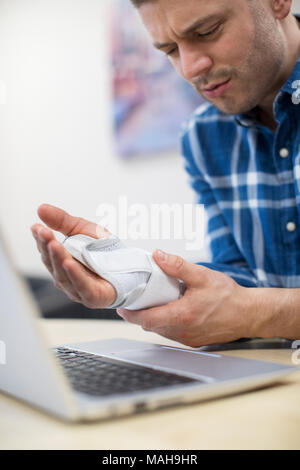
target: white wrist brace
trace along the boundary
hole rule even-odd
[[[155,262],[150,252],[137,248],[126,247],[118,237],[112,235],[106,238],[96,239],[83,235],[74,235],[76,236],[67,237],[63,242],[64,247],[69,251],[72,256],[98,275],[112,284],[116,291],[117,297],[114,303],[107,308],[117,308],[122,307],[132,310],[140,309],[164,305],[172,301],[180,298],[183,294],[185,287],[183,283],[177,279],[166,275]]]

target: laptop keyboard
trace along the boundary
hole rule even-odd
[[[65,348],[56,348],[55,352],[64,369],[67,376],[75,390],[81,392],[97,397],[102,397],[117,394],[123,394],[132,392],[145,391],[166,387],[199,382],[202,381],[145,367],[119,361],[92,354]]]

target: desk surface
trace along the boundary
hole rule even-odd
[[[68,424],[5,395],[0,393],[0,449],[127,449],[192,449],[196,450],[207,449],[300,449],[300,371],[285,378],[280,384],[267,388],[207,402],[125,417],[117,420],[87,424]],[[153,334],[145,332],[136,326],[117,321],[89,320],[41,320],[42,325],[49,339],[50,345],[71,342],[121,337],[131,339],[136,339],[163,344],[179,345]],[[291,349],[244,349],[227,351],[222,353],[243,357],[267,360],[291,364]]]

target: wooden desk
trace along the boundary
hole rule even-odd
[[[277,386],[212,401],[132,416],[110,421],[87,424],[68,424],[5,395],[0,393],[0,449],[104,449],[108,450],[121,449],[154,449],[158,450],[167,449],[300,449],[300,373],[296,372],[286,378]],[[51,345],[69,342],[121,337],[179,346],[154,334],[145,332],[136,326],[117,321],[79,320],[41,320],[42,324],[48,336]],[[264,349],[262,350],[238,350],[223,352],[227,354],[255,358],[291,364],[291,349]]]

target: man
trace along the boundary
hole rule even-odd
[[[298,20],[291,13],[292,0],[164,0],[132,0],[153,40],[154,46],[167,54],[175,68],[208,102],[194,114],[184,130],[182,144],[187,170],[191,177],[192,185],[208,212],[208,232],[212,257],[210,264],[193,265],[179,257],[156,251],[152,256],[164,272],[183,281],[187,287],[183,297],[164,306],[136,311],[117,310],[124,319],[176,341],[192,346],[232,341],[244,337],[281,337],[293,339],[300,339],[300,237],[298,204],[300,200],[300,114],[298,81],[300,77],[300,32]],[[116,296],[113,287],[74,260],[55,239],[50,229],[37,224],[32,229],[44,262],[53,276],[56,285],[64,290],[72,300],[81,302],[92,309],[111,305]],[[70,216],[62,210],[43,204],[39,209],[39,215],[48,227],[68,235],[82,233],[96,237],[96,225]]]

